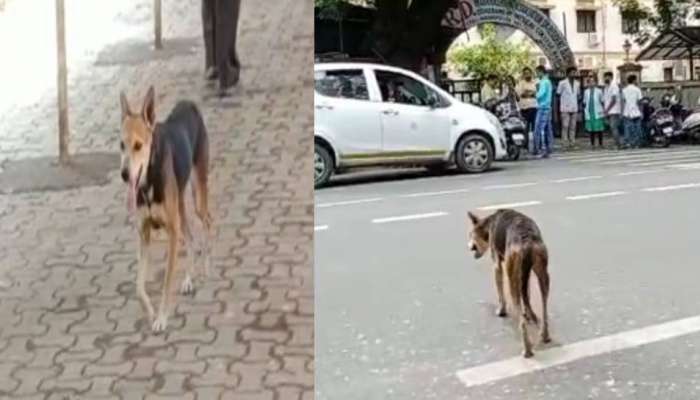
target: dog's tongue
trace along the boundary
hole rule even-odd
[[[128,186],[127,203],[127,208],[130,213],[132,213],[135,211],[136,199],[136,185],[131,183],[130,182]]]

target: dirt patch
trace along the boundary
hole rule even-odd
[[[73,156],[71,162],[64,166],[59,164],[56,157],[47,157],[24,159],[16,161],[7,161],[0,168],[0,193],[5,194],[41,191],[57,191],[89,186],[98,186],[107,184],[110,180],[109,175],[119,169],[119,155],[112,153],[88,153]]]

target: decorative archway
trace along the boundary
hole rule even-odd
[[[467,30],[484,23],[489,23],[508,26],[522,31],[538,45],[547,57],[554,71],[561,73],[571,66],[575,66],[575,59],[566,39],[562,33],[549,17],[536,8],[520,0],[458,0],[458,5],[454,8],[449,10],[442,21],[442,25],[452,29]]]

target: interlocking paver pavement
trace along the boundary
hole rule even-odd
[[[109,61],[71,71],[70,87],[72,150],[78,152],[118,151],[119,116],[118,91],[125,88],[131,97],[142,96],[150,83],[156,86],[158,115],[162,118],[181,97],[199,102],[211,137],[211,205],[216,234],[211,275],[191,297],[179,296],[166,334],[152,337],[135,293],[137,234],[126,212],[124,188],[115,170],[108,185],[0,196],[0,398],[55,399],[309,399],[313,397],[313,280],[312,275],[313,191],[311,176],[313,2],[309,0],[242,1],[240,52],[243,65],[242,80],[233,97],[223,101],[211,96],[213,89],[204,84],[199,2],[195,0],[163,1],[166,45],[194,44],[161,57],[144,53],[142,62],[135,62],[128,41],[109,47]],[[5,161],[35,155],[50,155],[55,145],[55,104],[53,94],[49,91],[32,106],[9,110],[0,117],[0,159]],[[162,240],[152,254],[154,272],[147,287],[152,297],[159,298],[165,251]],[[137,0],[131,18],[149,28],[150,0]],[[150,36],[132,38],[136,52]],[[181,256],[181,266],[189,260]]]

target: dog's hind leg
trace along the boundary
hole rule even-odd
[[[204,263],[203,264],[203,275],[208,277],[211,260],[212,221],[209,211],[208,204],[208,191],[206,161],[199,164],[196,164],[194,169],[195,175],[193,181],[193,187],[196,213],[203,225],[205,234],[203,250]]]
[[[533,270],[538,280],[542,301],[542,324],[540,330],[540,339],[542,343],[549,343],[551,340],[548,324],[548,311],[547,307],[549,290],[550,284],[550,280],[547,268],[547,258],[546,249],[543,249],[541,253],[536,256],[536,260],[533,266]]]
[[[180,292],[185,295],[193,293],[194,289],[193,279],[194,275],[194,267],[196,259],[193,243],[193,236],[191,232],[189,222],[186,215],[185,200],[184,196],[181,194],[179,198],[179,202],[180,224],[186,250],[190,261],[187,263],[185,277],[182,283]]]
[[[522,355],[526,358],[533,357],[532,346],[528,334],[528,326],[525,307],[523,301],[522,282],[524,278],[523,272],[523,261],[522,248],[511,248],[506,255],[505,264],[510,286],[510,292],[514,308],[520,314],[519,321],[519,328],[521,332],[521,337],[524,350]]]
[[[137,281],[136,286],[137,294],[147,314],[150,323],[152,323],[154,318],[154,310],[146,290],[145,286],[148,274],[149,264],[149,248],[151,241],[151,226],[149,221],[143,221],[141,225],[139,246],[139,256],[137,274]]]
[[[499,305],[496,313],[498,317],[507,317],[506,302],[504,297],[503,276],[503,263],[498,260],[495,270],[495,280],[498,296]]]

